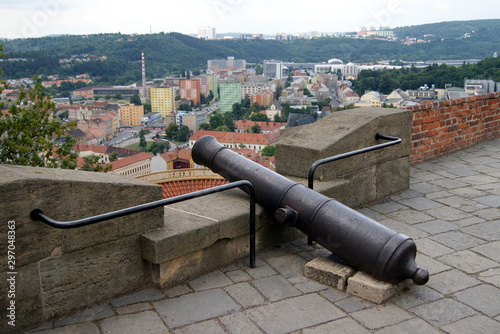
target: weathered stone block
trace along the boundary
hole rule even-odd
[[[310,125],[287,129],[282,134],[282,140],[277,144],[276,155],[276,171],[281,174],[306,178],[310,167],[317,160],[379,144],[386,141],[374,139],[377,133],[402,138],[402,142],[396,145],[350,157],[321,165],[316,169],[315,179],[322,181],[345,179],[350,183],[339,196],[327,195],[334,197],[346,205],[355,206],[374,202],[405,189],[409,186],[409,171],[410,165],[409,158],[411,145],[412,115],[410,111],[370,107],[334,113]]]
[[[217,220],[207,217],[196,215],[183,211],[167,207],[165,209],[165,226],[161,228],[146,233],[142,235],[142,250],[143,258],[148,261],[154,263],[160,263],[171,260],[198,250],[208,247],[216,242],[219,238],[220,233]]]
[[[375,200],[382,200],[394,194],[408,189],[410,184],[410,159],[408,155],[400,158],[382,163],[376,166],[375,178],[376,184],[375,188],[376,190],[376,196]]]
[[[87,305],[94,305],[100,301],[104,301],[134,290],[143,285],[146,271],[140,252],[140,240],[138,236],[132,236],[79,251],[64,254],[46,259],[39,262],[41,291],[43,300],[45,317],[49,318],[69,312]]]
[[[151,264],[152,274],[154,282],[168,287],[198,276],[206,273],[212,270],[228,265],[238,259],[243,249],[248,252],[248,239],[246,236],[231,240],[227,239],[220,240],[209,247],[186,254],[180,257],[157,264]]]
[[[394,284],[378,280],[363,272],[357,272],[356,274],[348,279],[347,290],[346,292],[377,304],[381,304],[393,297],[404,289],[410,286],[412,280],[404,280],[397,284]]]
[[[410,149],[411,119],[411,112],[406,110],[369,107],[337,112],[332,114],[312,124],[284,131],[281,142],[277,144],[276,157],[276,172],[301,177],[306,177],[310,166],[314,161],[331,156],[378,144],[374,137],[376,133],[393,136],[401,137],[404,141],[400,144],[392,147],[331,163],[332,167],[324,166],[317,169],[316,178],[325,180],[335,178],[340,175],[352,173],[353,169],[363,169],[376,163],[392,160],[409,155]]]
[[[8,195],[0,201],[0,210],[3,220],[16,220],[16,240],[19,252],[16,256],[17,265],[20,266],[46,258],[57,248],[62,246],[62,252],[72,251],[118,239],[124,236],[137,234],[163,225],[162,209],[150,211],[74,230],[59,230],[31,220],[30,212],[37,207],[52,218],[62,221],[73,220],[152,201],[162,199],[161,186],[110,174],[57,169],[2,165],[0,170],[2,177],[0,181],[0,193]],[[0,236],[6,235],[6,224],[1,224]]]
[[[337,288],[338,290],[343,291],[346,289],[348,278],[355,274],[355,270],[348,266],[337,263],[327,258],[322,257],[318,257],[306,263],[304,272],[305,276],[326,285]]]

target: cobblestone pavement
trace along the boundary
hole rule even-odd
[[[81,333],[117,333],[121,334],[154,333],[304,333],[500,333],[500,138],[411,168],[411,189],[387,201],[359,211],[396,231],[413,237],[418,247],[417,263],[431,272],[430,282],[423,286],[413,286],[402,294],[381,305],[377,305],[320,284],[303,276],[304,264],[315,257],[329,254],[320,247],[307,245],[305,239],[278,246],[272,250],[258,254],[257,267],[252,269],[243,261],[170,289],[148,289],[43,326],[34,331],[38,334]]]

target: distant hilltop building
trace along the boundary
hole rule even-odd
[[[361,37],[368,37],[372,36],[383,37],[394,37],[394,32],[388,27],[381,27],[377,30],[375,27],[371,27],[368,29],[367,27],[363,27],[362,26],[361,31],[359,31],[357,35]]]
[[[226,59],[220,59],[208,60],[207,65],[207,69],[210,70],[242,70],[246,69],[246,60],[235,59],[234,57],[229,57]]]
[[[263,70],[264,76],[268,78],[281,80],[285,75],[286,70],[288,70],[282,61],[276,60],[265,60],[263,66]]]
[[[198,32],[197,37],[201,39],[209,40],[217,38],[216,37],[216,29],[213,27],[205,27],[201,28],[198,28]]]

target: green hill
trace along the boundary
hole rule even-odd
[[[388,59],[402,59],[408,61],[419,61],[443,59],[466,59],[477,58],[482,59],[490,57],[500,48],[500,20],[478,20],[474,21],[446,22],[418,26],[397,28],[394,32],[399,36],[410,36],[418,38],[428,35],[433,35],[430,42],[411,45],[372,39],[327,38],[301,39],[289,42],[272,40],[202,40],[177,33],[163,33],[142,35],[102,34],[83,36],[67,36],[21,39],[2,41],[6,58],[19,58],[24,60],[0,62],[0,66],[4,72],[4,78],[16,78],[44,74],[58,74],[64,76],[76,75],[86,73],[104,83],[123,84],[140,80],[141,74],[140,58],[143,50],[146,55],[148,79],[157,78],[170,74],[178,74],[187,70],[205,69],[208,59],[220,59],[233,56],[239,59],[245,59],[250,63],[261,63],[266,59],[277,59],[296,62],[323,62],[332,58],[339,58],[345,61],[366,62]],[[72,62],[61,63],[60,59],[70,59]],[[72,55],[85,59],[85,61],[77,61]],[[468,32],[470,37],[462,38]]]

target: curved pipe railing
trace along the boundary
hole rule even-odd
[[[86,218],[70,221],[58,221],[47,216],[39,209],[35,209],[31,211],[30,216],[33,220],[42,222],[55,228],[64,229],[68,229],[81,227],[108,220],[156,208],[163,206],[180,202],[239,187],[243,187],[247,189],[250,196],[250,267],[255,268],[255,262],[256,244],[255,235],[255,193],[253,185],[249,181],[241,180],[211,188],[174,197],[156,201],[135,206],[110,212]]]
[[[389,142],[383,143],[376,145],[353,151],[345,153],[322,159],[318,160],[311,165],[308,175],[308,187],[313,190],[314,174],[316,170],[320,165],[339,160],[349,157],[368,152],[380,149],[401,143],[402,139],[398,137],[396,137],[381,135],[377,133],[375,136],[376,141],[380,139],[386,140],[390,140]]]

